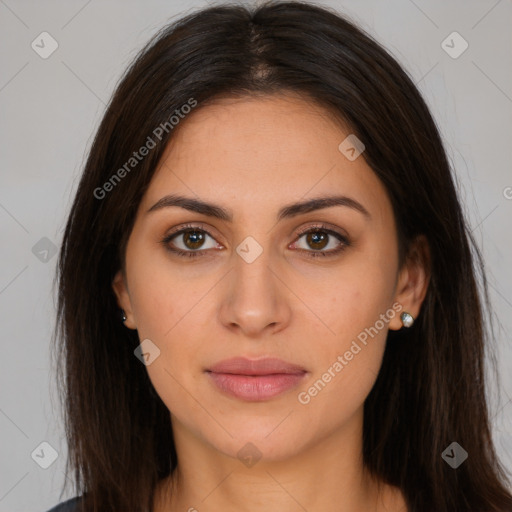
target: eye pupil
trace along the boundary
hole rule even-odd
[[[187,247],[191,249],[195,249],[200,248],[204,241],[204,233],[197,231],[193,230],[189,231],[183,233],[184,238],[184,242]],[[192,246],[188,245],[190,241]]]
[[[326,241],[328,236],[327,233],[325,233],[320,231],[316,231],[314,232],[308,233],[307,237],[307,241],[309,245],[313,248],[318,249],[323,249],[326,245]],[[320,244],[320,247],[318,247],[318,244]]]

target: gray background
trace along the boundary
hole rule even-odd
[[[52,287],[56,258],[51,249],[59,246],[66,217],[86,153],[105,106],[122,71],[152,34],[173,18],[202,6],[207,2],[163,1],[28,1],[0,0],[0,111],[1,121],[0,228],[1,232],[0,305],[3,356],[0,361],[0,512],[44,511],[57,503],[63,481],[66,446],[54,382],[54,372],[49,356],[49,343],[55,314]],[[512,187],[511,156],[512,100],[512,2],[505,0],[457,1],[435,0],[349,1],[323,2],[346,14],[381,41],[409,71],[430,106],[440,128],[460,186],[460,192],[471,227],[485,257],[497,326],[500,381],[489,380],[495,442],[503,462],[512,471],[512,292]],[[43,30],[51,34],[60,46],[48,59],[42,59],[30,46]],[[455,30],[470,44],[467,50],[457,58],[450,57],[440,44]],[[45,440],[60,454],[48,469],[42,469],[30,455],[50,452],[37,447]],[[456,39],[453,44],[455,50],[462,48]]]

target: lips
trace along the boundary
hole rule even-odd
[[[253,360],[241,357],[237,357],[219,362],[205,371],[218,390],[232,397],[248,401],[260,401],[267,400],[297,386],[304,378],[307,372],[303,367],[275,358],[268,358]]]
[[[222,361],[212,366],[208,371],[216,373],[225,373],[243,375],[260,375],[283,374],[297,374],[307,371],[301,367],[276,358],[267,358],[256,360],[252,360],[241,357],[234,358]]]

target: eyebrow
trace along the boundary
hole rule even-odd
[[[279,221],[286,218],[290,218],[313,211],[336,206],[344,206],[357,211],[362,214],[369,220],[371,220],[371,215],[367,209],[360,203],[354,199],[343,195],[337,195],[335,196],[329,196],[319,197],[300,202],[290,204],[283,207],[278,211],[277,220]],[[179,207],[208,216],[220,219],[225,221],[232,222],[233,218],[232,212],[218,205],[179,195],[170,194],[163,197],[147,210],[148,213],[170,207]]]

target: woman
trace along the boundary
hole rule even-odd
[[[146,46],[119,84],[93,143],[65,231],[59,265],[58,339],[62,364],[59,375],[66,415],[69,467],[74,468],[77,498],[53,510],[172,512],[177,511],[258,510],[458,512],[512,511],[512,499],[505,473],[496,456],[485,398],[483,304],[476,278],[483,265],[464,218],[440,136],[423,98],[399,64],[372,38],[333,11],[303,3],[270,3],[253,9],[237,6],[218,6],[198,11],[165,28]]]

